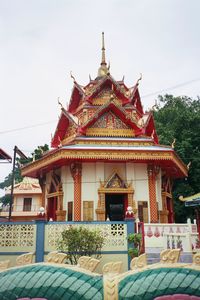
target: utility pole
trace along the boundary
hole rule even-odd
[[[15,171],[16,155],[17,154],[22,158],[27,159],[26,155],[20,150],[19,150],[17,146],[15,146],[14,149],[13,166],[12,172],[12,176],[11,193],[10,197],[9,210],[9,221],[11,221],[12,210],[13,198],[14,185]]]
[[[16,155],[16,150],[17,146],[15,146],[14,149],[13,165],[12,174],[12,178],[11,193],[10,197],[9,210],[9,222],[11,219],[12,210],[13,198],[14,182],[15,169]]]

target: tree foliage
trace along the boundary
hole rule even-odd
[[[20,168],[21,166],[31,162],[40,158],[41,158],[43,153],[49,150],[49,146],[46,144],[43,146],[38,146],[31,154],[31,156],[27,157],[27,159],[16,157],[16,164],[15,168],[14,177],[15,183],[18,183],[22,181],[21,170]],[[0,184],[0,189],[3,189],[7,187],[11,186],[12,182],[12,172],[5,177],[5,179]],[[10,199],[10,195],[6,195],[2,197],[1,196],[0,201],[4,204],[5,204],[9,203]]]
[[[175,148],[176,153],[177,153],[186,165],[191,161],[191,165],[189,171],[189,177],[187,178],[175,180],[173,188],[173,196],[175,200],[175,220],[178,222],[185,222],[187,217],[191,215],[194,209],[185,208],[183,203],[178,200],[179,195],[188,196],[200,192],[200,97],[195,100],[188,97],[175,97],[171,95],[159,96],[159,104],[154,112],[154,116],[156,124],[156,130],[159,137],[159,143],[167,145],[171,145],[174,139],[176,139]]]
[[[58,244],[57,248],[62,251],[67,252],[69,256],[69,260],[71,264],[77,264],[79,257],[84,256],[93,256],[98,259],[101,255],[101,250],[103,246],[104,240],[100,232],[101,231],[91,230],[81,226],[79,227],[70,226],[69,229],[63,230],[61,238],[58,242]]]

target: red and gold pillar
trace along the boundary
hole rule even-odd
[[[81,205],[82,207],[81,198],[81,187],[82,169],[82,165],[79,163],[72,163],[70,167],[72,176],[74,181],[74,221],[81,221]]]
[[[147,172],[148,170],[148,179],[149,193],[150,211],[150,222],[153,223],[157,223],[158,221],[158,210],[156,198],[156,177],[158,173],[158,169],[153,165],[148,165]]]

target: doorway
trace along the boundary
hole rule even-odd
[[[125,213],[127,206],[126,195],[122,194],[106,194],[105,200],[106,204],[106,219],[109,218],[111,222],[112,221],[123,221],[125,217]]]
[[[57,203],[57,197],[50,197],[52,198],[48,198],[47,216],[48,221],[50,219],[52,219],[54,221],[56,221],[56,217]]]

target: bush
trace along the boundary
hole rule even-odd
[[[62,235],[60,241],[59,239],[57,249],[68,253],[69,257],[69,260],[71,264],[77,264],[79,257],[84,256],[92,256],[96,258],[100,258],[101,256],[101,250],[103,246],[104,240],[104,239],[101,234],[100,231],[94,230],[90,230],[84,227],[79,226],[79,227],[74,226],[70,226],[69,229],[64,230],[61,235]]]
[[[136,233],[132,233],[134,234],[129,234],[128,237],[128,243],[134,246],[130,248],[129,247],[128,254],[132,257],[130,258],[137,257],[141,254],[142,246],[142,234]]]

